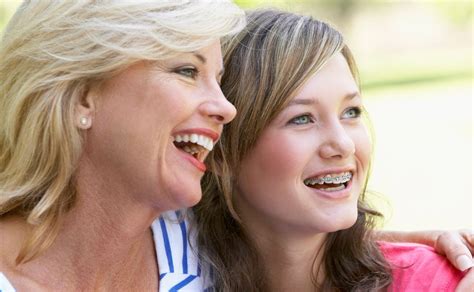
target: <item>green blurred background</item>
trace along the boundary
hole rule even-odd
[[[373,123],[376,138],[374,164],[369,188],[378,193],[370,199],[387,216],[382,228],[400,230],[473,228],[472,163],[473,125],[472,121],[473,17],[473,1],[449,0],[416,1],[356,0],[297,0],[293,1],[239,0],[238,4],[244,8],[275,7],[295,12],[308,14],[331,23],[343,32],[356,58],[360,69],[363,95]],[[20,2],[16,0],[0,0],[0,32]]]

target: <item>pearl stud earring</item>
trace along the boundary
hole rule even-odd
[[[86,126],[88,123],[88,118],[86,117],[81,117],[80,120],[80,124],[84,126]]]
[[[81,117],[79,121],[81,128],[86,129],[88,129],[90,126],[90,122],[88,117],[82,116],[84,117]]]

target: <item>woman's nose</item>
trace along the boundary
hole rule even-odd
[[[214,90],[214,92],[202,105],[201,103],[200,109],[202,114],[209,117],[219,124],[226,124],[233,120],[237,112],[235,107],[225,97],[220,89],[220,88]]]
[[[325,129],[324,141],[320,146],[319,152],[321,157],[328,159],[339,159],[346,158],[355,153],[355,144],[352,138],[348,133],[344,126],[339,123],[334,123],[333,125]]]

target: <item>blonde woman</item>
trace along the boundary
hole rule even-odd
[[[185,275],[172,275],[159,279],[162,246],[158,243],[152,223],[163,212],[192,206],[201,199],[200,180],[205,170],[204,159],[220,136],[223,126],[235,117],[235,109],[223,96],[219,84],[223,69],[219,38],[239,31],[245,23],[243,12],[230,2],[187,1],[111,0],[52,1],[24,1],[8,25],[2,40],[0,52],[0,291],[88,291],[92,290],[135,291],[172,290],[177,287],[203,290],[198,271],[189,269]]]
[[[366,203],[366,188],[370,166],[371,140],[365,125],[363,102],[357,82],[357,69],[350,51],[339,32],[328,25],[312,18],[279,11],[263,10],[249,13],[247,27],[226,45],[224,60],[226,70],[222,82],[223,91],[239,112],[234,121],[227,126],[221,139],[209,158],[211,173],[206,174],[203,180],[203,200],[194,208],[197,227],[197,242],[201,259],[212,267],[208,275],[217,291],[455,291],[472,291],[473,270],[466,276],[428,246],[419,244],[404,244],[375,241],[373,233],[374,219],[382,215]],[[468,259],[466,269],[472,266]]]

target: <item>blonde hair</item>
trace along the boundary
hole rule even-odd
[[[222,89],[228,100],[234,104],[238,113],[235,119],[226,126],[219,142],[209,156],[208,161],[211,171],[205,174],[202,182],[203,198],[194,208],[200,257],[213,268],[213,280],[217,291],[267,291],[268,287],[264,266],[257,250],[233,206],[236,184],[241,162],[254,146],[261,133],[278,114],[284,109],[301,87],[335,55],[340,52],[346,60],[354,78],[358,80],[357,67],[350,51],[344,42],[343,36],[328,24],[309,17],[276,10],[261,10],[248,13],[248,26],[224,47],[224,57],[225,73],[222,79]],[[368,291],[386,286],[391,280],[384,260],[373,241],[369,240],[372,218],[380,214],[368,207],[364,201],[365,188],[358,203],[358,216],[356,224],[349,229],[336,232],[330,234],[324,248],[324,270],[327,274],[325,280],[321,285],[315,284],[322,291]],[[312,274],[314,282],[317,276]]]
[[[81,135],[74,123],[74,104],[87,93],[89,88],[141,60],[161,60],[202,48],[221,38],[238,32],[245,24],[244,14],[238,7],[228,1],[211,2],[207,1],[93,0],[64,1],[42,0],[30,0],[22,4],[7,26],[0,47],[0,216],[14,214],[22,216],[32,227],[31,236],[25,243],[17,259],[17,263],[26,262],[51,245],[57,234],[62,216],[74,205],[75,195],[74,173],[81,150]]]

